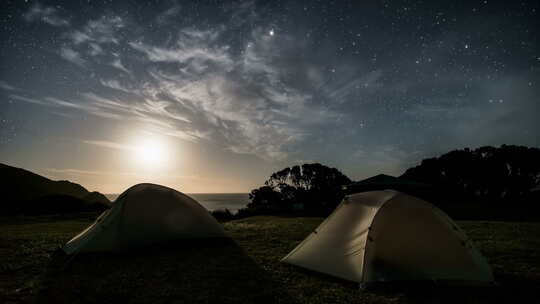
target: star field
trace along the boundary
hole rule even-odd
[[[191,158],[163,173],[183,185],[187,176],[210,179],[243,192],[264,180],[272,170],[296,163],[316,161],[337,167],[355,180],[379,173],[398,174],[421,160],[457,148],[506,144],[539,146],[538,100],[539,96],[540,60],[537,1],[487,1],[446,2],[420,1],[384,1],[367,3],[351,1],[42,1],[6,1],[1,14],[0,83],[0,156],[2,161],[30,168],[58,178],[85,179],[99,188],[98,175],[108,171],[129,172],[118,151],[135,134],[163,135],[177,149]],[[222,171],[233,172],[234,187],[218,178]],[[178,177],[171,172],[184,172]]]

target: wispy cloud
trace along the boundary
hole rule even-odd
[[[231,16],[227,26],[232,27],[241,27],[248,26],[252,27],[255,20],[259,17],[256,11],[255,1],[251,0],[246,0],[246,1],[223,3],[224,12]]]
[[[99,44],[95,43],[89,43],[90,50],[89,53],[91,56],[95,56],[100,55],[104,53],[103,49]]]
[[[150,61],[157,62],[173,62],[184,63],[190,60],[194,60],[191,65],[197,70],[201,70],[205,61],[210,61],[225,66],[229,66],[233,63],[227,53],[228,46],[225,46],[217,48],[196,47],[192,45],[186,44],[179,45],[177,48],[164,48],[147,45],[139,42],[139,43],[132,42],[128,44],[136,50],[145,53]]]
[[[111,43],[118,44],[120,39],[116,36],[117,31],[125,27],[125,23],[124,19],[119,16],[105,15],[98,19],[92,20],[89,21],[84,28],[83,31],[89,41],[93,41],[99,43]]]
[[[175,3],[175,4],[166,10],[159,14],[156,18],[156,22],[161,25],[167,24],[171,19],[179,14],[181,10],[181,6],[177,3]]]
[[[182,28],[171,38],[160,43],[143,37],[129,42],[123,39],[120,31],[137,31],[137,26],[126,27],[126,21],[121,17],[109,15],[89,21],[81,28],[72,30],[64,36],[68,41],[60,51],[61,57],[73,63],[90,69],[93,65],[108,62],[110,66],[131,76],[134,72],[127,68],[133,61],[146,68],[135,77],[117,77],[98,75],[100,84],[115,91],[97,94],[91,91],[81,94],[82,100],[68,101],[51,97],[43,101],[46,105],[81,111],[94,115],[111,119],[121,119],[144,123],[155,131],[189,141],[210,141],[233,153],[252,154],[267,160],[283,160],[289,155],[289,148],[310,136],[311,128],[336,120],[337,113],[329,107],[317,102],[305,88],[290,81],[289,76],[299,71],[291,70],[297,53],[289,48],[295,38],[283,33],[271,36],[264,27],[251,28],[246,44],[233,50],[229,45],[229,26],[240,26],[255,14],[254,2],[242,3],[236,11],[234,4],[230,9],[238,13],[226,24],[205,28]],[[328,90],[327,95],[346,95],[352,84],[343,84]],[[159,17],[162,22],[179,12],[179,6],[173,6]],[[374,84],[380,75],[375,72],[355,80]],[[126,52],[121,55],[114,48],[127,46],[138,52]],[[84,58],[82,54],[92,55]]]
[[[208,140],[218,143],[228,150],[237,153],[253,154],[266,159],[283,159],[287,156],[286,147],[305,138],[311,125],[318,125],[335,118],[335,113],[326,107],[313,103],[311,95],[282,81],[287,72],[274,61],[279,60],[280,44],[288,43],[285,36],[280,40],[272,37],[261,28],[253,29],[251,40],[240,55],[233,54],[223,38],[226,26],[218,26],[211,30],[189,28],[181,29],[177,40],[167,46],[150,44],[142,42],[130,42],[129,46],[141,53],[149,66],[148,81],[137,82],[133,79],[121,81],[117,79],[99,80],[103,86],[131,94],[130,102],[116,98],[109,98],[89,92],[82,95],[91,103],[79,109],[100,116],[115,119],[130,119],[148,124],[161,133],[191,141]],[[82,43],[99,40],[87,31],[73,33],[73,43]],[[71,52],[67,48],[63,57],[81,65],[85,64],[75,51]],[[124,72],[131,73],[117,56],[110,65]],[[181,68],[176,71],[162,68],[161,62],[179,63]],[[87,28],[103,29],[103,25],[93,24]],[[56,105],[73,108],[69,103]]]
[[[116,116],[111,118],[123,117],[125,119],[131,119],[149,124],[157,128],[163,133],[176,134],[177,137],[180,137],[179,133],[170,132],[178,126],[176,124],[181,123],[185,125],[190,123],[189,119],[168,109],[170,102],[164,101],[155,101],[148,99],[134,100],[130,103],[120,100],[113,100],[99,96],[93,93],[83,93],[82,95],[87,99],[91,101],[95,109],[91,110],[93,114],[103,116],[108,114]],[[118,84],[114,82],[103,82],[104,85],[116,86]],[[196,135],[187,135],[190,131],[182,131],[186,134],[185,138],[192,138]]]
[[[0,88],[7,91],[15,91],[19,89],[15,87],[4,81],[0,80]]]
[[[104,15],[102,17],[88,21],[85,25],[79,28],[68,31],[63,36],[66,40],[67,45],[63,49],[70,50],[73,52],[84,53],[93,57],[103,55],[107,55],[107,46],[112,44],[114,45],[118,45],[121,39],[118,33],[127,25],[124,19],[118,16],[112,15]],[[111,64],[118,68],[122,65],[114,62]],[[70,53],[65,54],[70,56]]]
[[[77,45],[78,45],[87,41],[94,40],[94,39],[90,37],[87,33],[77,30],[75,30],[69,34],[69,36],[74,44]]]
[[[46,97],[42,99],[31,98],[18,95],[12,94],[8,96],[12,99],[54,108],[59,108],[68,109],[86,112],[88,114],[99,116],[104,118],[115,119],[121,119],[123,116],[118,113],[119,108],[113,107],[114,108],[109,107],[104,103],[99,102],[95,102],[90,104],[79,101],[72,102],[63,100],[53,97]],[[73,117],[65,113],[53,112],[66,117]]]
[[[71,62],[79,66],[84,67],[85,67],[87,61],[83,59],[79,53],[70,48],[66,47],[60,49],[60,56],[66,60]]]
[[[121,84],[120,83],[119,81],[114,79],[110,80],[105,80],[101,79],[100,82],[103,86],[113,89],[128,93],[133,93],[133,91],[126,87]]]
[[[0,93],[8,96],[8,103],[31,103],[41,107],[28,106],[28,111],[47,111],[89,124],[127,125],[236,153],[255,155],[271,162],[299,159],[331,160],[353,158],[359,169],[365,163],[374,163],[381,167],[407,162],[414,151],[453,148],[457,145],[515,143],[534,144],[534,132],[539,129],[536,117],[538,77],[530,68],[529,43],[524,43],[510,62],[499,44],[512,44],[513,31],[501,31],[481,49],[470,41],[469,29],[457,27],[454,31],[426,31],[415,44],[408,41],[406,30],[371,31],[366,27],[351,30],[346,41],[340,41],[339,33],[317,28],[317,18],[324,15],[320,7],[306,7],[309,18],[299,18],[290,26],[290,17],[297,13],[268,6],[253,0],[224,2],[197,12],[198,4],[171,0],[164,3],[146,6],[144,13],[95,5],[91,12],[76,10],[68,13],[61,5],[50,6],[35,2],[29,4],[19,21],[42,34],[34,39],[45,48],[28,51],[20,63],[6,70],[0,83]],[[15,69],[20,66],[50,69],[48,77],[31,77],[28,83],[21,82]],[[480,33],[489,34],[492,28],[507,28],[502,23],[483,20]],[[14,35],[14,43],[7,48],[15,50],[26,38]],[[59,66],[36,65],[35,57]],[[513,81],[505,76],[522,75]],[[14,58],[14,53],[7,50],[7,58]],[[47,57],[52,53],[61,63]],[[407,46],[396,50],[396,45]]]
[[[59,174],[73,175],[77,176],[82,175],[112,176],[112,177],[125,176],[131,176],[139,178],[147,177],[147,175],[139,172],[125,172],[117,171],[95,170],[87,170],[71,168],[44,168],[44,171]],[[210,179],[201,177],[198,175],[183,175],[165,174],[160,175],[161,178],[178,179],[201,180],[211,180],[215,181],[219,179]]]
[[[127,74],[131,74],[131,71],[126,68],[122,63],[120,59],[114,59],[110,66],[112,66],[126,73]]]
[[[124,175],[129,175],[127,174],[123,174],[120,172],[105,171],[87,170],[76,169],[68,168],[64,169],[54,168],[45,168],[44,170],[48,172],[54,173],[58,173],[70,175],[109,175],[113,176]]]
[[[31,6],[28,12],[23,15],[24,19],[29,22],[40,21],[53,26],[67,26],[70,24],[68,19],[60,17],[58,11],[55,7],[49,6],[44,6],[39,3],[35,3],[35,4]]]
[[[25,97],[23,96],[12,94],[8,96],[13,99],[26,102],[35,104],[46,105],[47,103],[43,101],[37,99]]]
[[[136,147],[131,146],[119,143],[109,141],[91,140],[83,140],[82,142],[86,144],[98,146],[111,149],[121,150],[132,151],[136,150]]]

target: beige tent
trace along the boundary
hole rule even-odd
[[[123,250],[155,243],[172,241],[182,238],[198,238],[221,237],[225,236],[222,226],[210,215],[208,211],[192,198],[173,189],[153,184],[139,184],[130,188],[120,195],[111,209],[106,211],[90,226],[65,244],[63,250],[67,253],[107,251]]]
[[[485,259],[474,247],[472,243],[451,219],[439,209],[420,199],[391,190],[358,193],[348,196],[322,224],[281,261],[348,280],[365,284],[375,282],[414,280],[444,281],[463,284],[487,284],[493,282],[493,277],[489,266]]]

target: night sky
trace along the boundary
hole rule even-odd
[[[0,81],[0,162],[22,167],[54,179],[68,179],[105,193],[118,192],[137,182],[149,181],[164,184],[185,192],[246,192],[262,183],[273,172],[286,166],[316,161],[339,169],[354,180],[381,173],[397,175],[424,159],[458,148],[508,144],[540,146],[539,102],[540,93],[539,2],[515,1],[380,1],[289,1],[190,2],[186,1],[69,1],[63,2],[3,1],[1,14]]]

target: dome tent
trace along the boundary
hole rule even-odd
[[[221,225],[210,215],[208,211],[192,198],[171,188],[153,184],[138,184],[130,188],[121,194],[110,209],[101,214],[94,223],[64,245],[63,250],[68,254],[83,252],[96,252],[124,250],[151,244],[170,241],[183,238],[197,238],[226,237]]]
[[[419,280],[440,281],[469,285],[488,284],[493,282],[492,272],[484,257],[475,249],[472,243],[451,219],[439,209],[420,199],[392,190],[361,192],[347,196],[331,215],[312,233],[282,260],[287,263],[363,284],[378,282]]]

